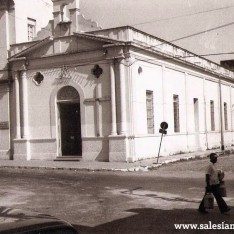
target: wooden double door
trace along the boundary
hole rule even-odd
[[[81,131],[80,110],[80,103],[59,103],[58,106],[59,110],[60,126],[60,141],[61,149],[60,149],[62,156],[82,156],[82,148]]]

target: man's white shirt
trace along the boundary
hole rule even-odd
[[[206,170],[206,174],[210,175],[210,185],[215,185],[219,184],[218,171],[216,167],[213,163],[210,163],[207,168]]]

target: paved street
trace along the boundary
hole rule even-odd
[[[196,224],[212,222],[218,224],[225,221],[225,223],[234,223],[233,215],[234,213],[234,190],[233,186],[234,178],[233,172],[234,156],[226,156],[219,159],[219,167],[222,167],[226,172],[225,180],[227,187],[228,197],[224,199],[233,208],[230,214],[224,215],[219,213],[217,206],[206,215],[198,214],[197,208],[204,192],[204,169],[208,161],[207,159],[176,163],[165,166],[152,171],[140,172],[83,171],[36,169],[0,168],[0,197],[1,206],[8,206],[31,210],[50,214],[68,221],[74,225],[81,233],[175,233],[174,224],[180,224],[187,223]],[[216,233],[215,230],[210,230],[205,233]],[[197,233],[190,229],[189,233]],[[224,233],[224,231],[218,230],[218,233]],[[226,232],[233,232],[233,229]]]

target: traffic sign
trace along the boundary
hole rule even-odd
[[[167,131],[163,129],[159,129],[159,133],[166,134],[167,134]]]
[[[161,128],[163,129],[167,129],[168,127],[168,123],[166,122],[162,122],[160,125]]]

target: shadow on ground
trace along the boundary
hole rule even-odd
[[[233,207],[230,213],[226,214],[221,214],[216,206],[213,210],[210,210],[208,214],[204,214],[198,213],[198,211],[194,209],[185,209],[165,210],[153,209],[149,208],[143,209],[134,209],[128,210],[132,215],[126,218],[121,219],[117,220],[97,226],[93,227],[81,226],[77,225],[73,225],[81,234],[100,233],[104,234],[106,233],[137,234],[146,234],[150,233],[154,234],[158,233],[162,234],[169,233],[209,233],[233,233],[233,229],[231,230],[190,230],[176,230],[173,224],[204,224],[209,225],[210,221],[213,224],[234,224],[233,213]]]

